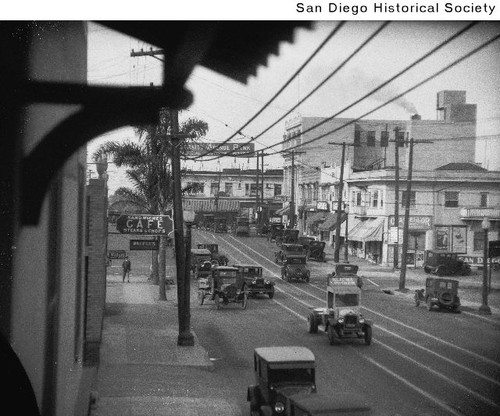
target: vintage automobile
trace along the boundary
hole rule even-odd
[[[197,245],[198,249],[208,249],[211,253],[211,260],[215,260],[220,265],[227,265],[229,261],[229,259],[224,254],[220,253],[219,252],[218,244],[212,243],[198,243]]]
[[[196,274],[196,271],[197,267],[206,261],[210,261],[212,259],[212,255],[210,251],[210,250],[203,248],[192,248],[191,251],[190,270]]]
[[[432,278],[428,277],[426,280],[426,284],[425,289],[420,289],[415,291],[415,304],[418,308],[421,302],[425,302],[429,311],[433,310],[435,306],[439,309],[445,308],[451,310],[454,312],[460,312],[459,308],[460,306],[460,300],[458,294],[459,283],[457,280],[442,278]]]
[[[330,344],[334,345],[340,342],[341,339],[348,338],[363,339],[366,345],[370,345],[372,340],[372,330],[373,324],[371,320],[365,318],[361,313],[361,290],[355,277],[342,277],[339,273],[334,276],[328,274],[327,281],[326,308],[314,308],[307,317],[308,327],[308,332],[314,334],[320,330],[327,333]]]
[[[424,265],[424,271],[427,273],[431,273],[440,276],[460,275],[465,276],[471,274],[471,268],[469,264],[458,258],[458,254],[454,253],[434,251],[426,251],[426,261]]]
[[[367,416],[372,415],[371,407],[366,402],[365,397],[359,394],[351,393],[340,393],[334,392],[327,395],[318,393],[313,395],[309,394],[299,394],[291,396],[289,402],[287,415],[302,416],[329,416],[338,415],[353,416],[357,415],[362,416]]]
[[[275,241],[279,238],[281,238],[284,229],[284,225],[280,223],[271,223],[269,227],[269,230],[267,234],[267,238],[269,242]]]
[[[276,244],[281,247],[281,244],[296,244],[298,240],[299,230],[295,229],[284,229],[281,237],[276,238]]]
[[[227,218],[225,217],[215,217],[214,222],[214,231],[217,233],[226,233],[228,230],[227,222]]]
[[[310,272],[307,267],[306,260],[306,256],[302,254],[303,255],[287,255],[283,260],[283,264],[281,268],[281,278],[290,282],[294,279],[299,280],[303,280],[308,283],[310,279]]]
[[[338,277],[338,278],[343,277],[350,277],[356,280],[357,286],[361,289],[363,285],[363,281],[362,276],[358,275],[359,266],[357,265],[346,263],[336,263],[333,272],[332,270],[331,276]]]
[[[279,249],[279,250],[275,252],[275,262],[278,264],[283,264],[283,259],[288,255],[304,255],[305,257],[306,253],[305,250],[303,246],[299,244],[282,244]]]
[[[246,217],[237,217],[236,220],[235,236],[249,236],[250,234],[250,228],[249,219]]]
[[[247,400],[250,404],[250,412],[251,416],[262,415],[291,415],[288,410],[290,398],[298,394],[305,395],[316,394],[315,373],[315,358],[313,353],[307,348],[299,346],[282,346],[278,347],[263,347],[254,349],[254,366],[255,384],[248,387]]]
[[[203,218],[201,226],[201,229],[209,231],[213,231],[214,229],[214,221],[215,215],[213,214],[203,214]]]
[[[325,249],[326,243],[323,241],[311,241],[308,248],[307,257],[308,260],[315,260],[319,262],[326,262],[326,256]]]
[[[299,236],[297,239],[297,244],[302,244],[306,253],[306,255],[309,251],[309,247],[311,242],[316,240],[316,238],[311,236],[307,236],[303,235],[304,236]]]
[[[275,291],[274,282],[267,278],[263,277],[263,269],[261,266],[251,265],[244,265],[238,264],[232,266],[238,269],[238,272],[242,278],[244,287],[243,286],[243,290],[246,290],[250,296],[254,296],[258,294],[267,294],[271,300],[274,296]]]
[[[206,281],[198,281],[198,300],[200,305],[203,305],[206,298],[214,301],[217,309],[220,309],[224,305],[231,303],[235,303],[240,304],[243,309],[246,309],[248,301],[248,292],[244,289],[242,279],[238,272],[238,268],[227,266],[217,266],[212,268],[210,275]]]

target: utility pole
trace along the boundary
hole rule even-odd
[[[395,204],[394,209],[395,227],[397,227],[398,233],[397,232],[398,240],[394,245],[393,262],[393,268],[394,270],[398,268],[399,244],[399,139],[398,135],[399,131],[399,126],[394,129],[395,133]]]
[[[290,212],[290,228],[294,229],[295,223],[295,152],[293,149],[291,153],[292,155],[291,176],[291,191]]]
[[[406,291],[405,284],[406,280],[407,258],[406,254],[408,250],[409,234],[410,203],[411,201],[412,177],[413,167],[413,149],[415,143],[432,143],[431,141],[425,140],[414,140],[412,137],[409,141],[409,150],[408,173],[407,180],[406,197],[404,201],[405,205],[405,213],[403,229],[403,240],[401,266],[399,284],[399,291]],[[397,142],[395,146],[398,146]]]
[[[178,111],[173,109],[170,112],[172,127],[171,142],[172,140],[172,164],[173,186],[174,228],[177,277],[178,315],[179,330],[178,341],[179,346],[194,346],[194,337],[190,329],[190,272],[189,264],[186,264],[186,254],[184,238],[184,226],[182,202],[180,154],[179,147],[181,140],[181,136],[178,131]]]
[[[259,234],[259,202],[260,204],[259,187],[260,170],[259,165],[259,151],[256,151],[256,193],[255,198],[256,196],[255,203],[255,222],[257,234]]]
[[[337,212],[337,217],[335,233],[334,248],[334,262],[338,263],[340,258],[340,237],[341,221],[343,196],[344,169],[345,159],[345,155],[347,143],[346,142],[340,143],[330,142],[327,144],[338,145],[342,145],[342,152],[340,168],[339,189],[338,195]],[[354,144],[349,144],[350,146],[354,146]]]
[[[261,183],[262,187],[261,194],[261,200],[260,205],[262,208],[261,207],[260,226],[261,231],[263,226],[264,220],[264,187],[265,189],[264,182],[264,150],[261,150]]]

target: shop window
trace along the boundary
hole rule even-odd
[[[274,184],[274,196],[281,195],[282,193],[282,185],[280,184]]]
[[[375,131],[368,131],[367,134],[367,146],[372,147],[376,146],[375,145]]]
[[[447,207],[458,207],[459,205],[459,192],[453,191],[445,191],[445,199],[444,206]]]
[[[480,207],[482,208],[486,208],[488,205],[488,193],[481,193],[480,196]]]
[[[416,206],[416,193],[415,191],[411,191],[409,195],[409,206],[413,208]],[[408,196],[408,192],[403,190],[401,200],[401,205],[402,207],[406,207]]]
[[[383,131],[382,130],[381,135],[380,147],[388,147],[389,139],[389,132],[387,131]]]
[[[474,233],[473,250],[476,251],[481,251],[481,253],[484,249],[484,231],[476,231]]]

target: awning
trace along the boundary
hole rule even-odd
[[[356,227],[357,227],[358,224],[362,222],[362,220],[358,218],[354,217],[349,217],[348,224],[348,238]],[[343,226],[342,228],[341,226],[340,235],[341,237],[345,237],[345,226]]]
[[[288,215],[290,211],[289,206],[286,206],[282,208],[275,211],[274,215],[278,215],[279,216],[284,215]]]
[[[310,226],[316,223],[324,221],[327,217],[328,213],[326,212],[317,212],[311,213],[313,212],[308,212],[306,218],[306,226]]]
[[[333,230],[336,226],[337,222],[337,213],[328,213],[328,215],[326,219],[323,223],[318,226],[318,229],[324,231],[329,231]],[[345,219],[346,215],[343,213],[340,218],[341,223],[345,221]]]
[[[368,219],[360,222],[350,231],[348,236],[348,240],[355,241],[362,241],[366,242],[373,241],[382,241],[383,237],[384,218],[376,218],[374,219]]]

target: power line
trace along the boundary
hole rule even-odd
[[[346,22],[340,22],[329,34],[306,60],[285,83],[267,102],[264,106],[241,127],[237,130],[239,131],[245,128],[254,120],[276,99],[288,86],[298,75],[313,59],[323,48],[328,42],[340,29]],[[229,138],[225,140],[213,149],[211,150],[213,151],[217,150],[223,145],[230,141],[236,134],[232,134]],[[198,157],[201,157],[205,156],[211,152],[206,152]]]

